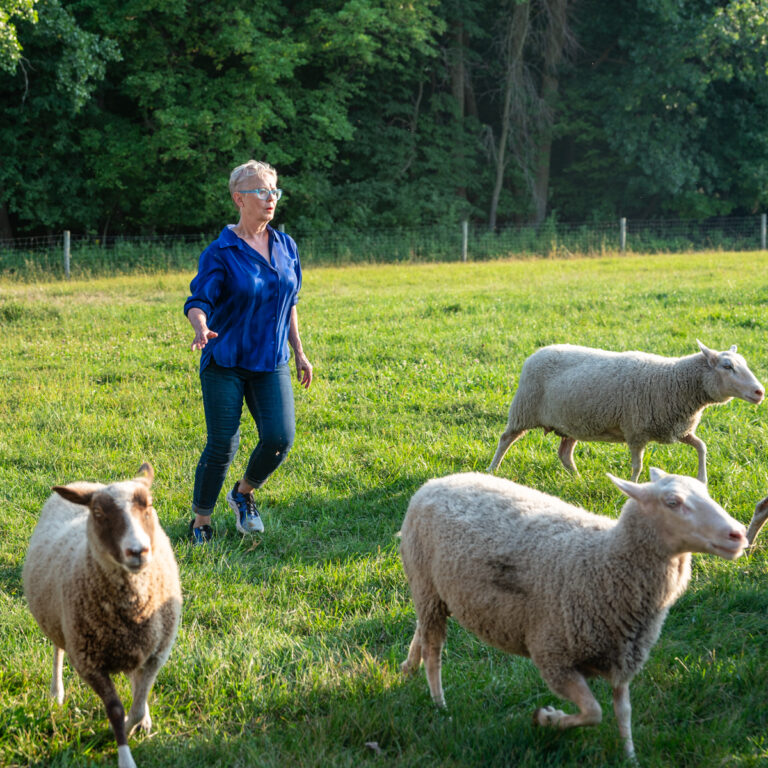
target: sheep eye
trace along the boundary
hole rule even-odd
[[[722,363],[722,367],[726,370],[733,370],[733,366],[729,361],[725,361]]]
[[[666,499],[666,503],[668,507],[672,508],[676,508],[680,505],[680,501],[681,500],[676,497],[670,497]]]

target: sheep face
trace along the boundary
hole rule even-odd
[[[748,545],[745,527],[729,515],[709,496],[706,486],[695,478],[668,474],[656,468],[651,468],[651,483],[638,484],[621,480],[609,475],[614,484],[628,496],[636,501],[640,511],[653,521],[653,527],[658,531],[663,544],[670,554],[693,552],[713,554],[731,560],[737,559]]]
[[[154,533],[159,524],[150,493],[153,472],[150,464],[144,464],[135,480],[120,482],[100,487],[84,487],[80,484],[54,487],[54,491],[69,501],[86,506],[91,510],[88,521],[88,537],[92,544],[94,553],[130,573],[138,573],[150,563],[153,557]]]
[[[148,565],[152,558],[153,531],[156,523],[156,515],[149,492],[143,485],[128,483],[120,483],[108,487],[93,497],[90,504],[89,535],[95,537],[99,543],[98,550],[103,553],[115,563],[129,572],[136,573]]]
[[[719,352],[709,349],[699,341],[699,346],[711,370],[713,377],[711,394],[721,402],[734,396],[754,404],[759,404],[764,398],[765,391],[763,386],[750,370],[745,360],[738,352],[735,344],[727,351]]]

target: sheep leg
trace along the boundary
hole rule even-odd
[[[64,698],[63,675],[63,666],[64,650],[54,645],[53,665],[52,678],[50,689],[50,695],[56,701],[59,706],[63,705]]]
[[[587,725],[595,725],[600,723],[602,719],[602,710],[582,675],[572,670],[564,671],[559,669],[555,675],[547,675],[545,679],[552,691],[558,695],[574,703],[580,709],[578,714],[569,714],[551,707],[540,708],[535,711],[533,717],[534,724],[545,726],[552,726],[562,729]]]
[[[97,671],[82,672],[78,670],[85,681],[103,701],[110,724],[113,730],[118,747],[118,768],[137,768],[127,743],[125,723],[125,711],[114,685],[108,674]]]
[[[614,710],[618,725],[620,735],[624,741],[624,746],[627,756],[632,759],[635,757],[635,753],[631,731],[631,706],[629,692],[629,683],[623,683],[613,687],[613,702]]]
[[[698,468],[697,477],[699,481],[706,485],[707,483],[706,460],[707,453],[706,444],[692,432],[679,438],[679,442],[690,445],[697,451],[698,457]]]
[[[441,654],[446,634],[445,627],[445,620],[442,627],[432,627],[429,631],[423,630],[422,652],[429,689],[433,701],[438,707],[445,708],[446,704],[441,679]]]
[[[132,690],[132,704],[127,717],[126,726],[129,736],[137,730],[142,730],[147,734],[151,733],[152,722],[147,702],[148,696],[164,660],[157,656],[151,656],[142,667],[134,671],[131,676]]]
[[[425,589],[414,588],[412,583],[412,588],[418,621],[416,630],[409,651],[408,657],[401,668],[405,673],[417,669],[419,656],[423,659],[430,693],[435,704],[440,707],[446,707],[441,680],[441,654],[446,635],[446,625],[448,613],[447,607],[430,585]]]
[[[401,665],[401,672],[405,675],[411,675],[416,671],[421,663],[422,657],[422,650],[420,628],[417,620],[417,625],[410,645],[408,655],[406,659]]]
[[[578,471],[573,460],[573,453],[577,440],[570,437],[562,437],[558,450],[558,457],[565,468],[578,475]]]
[[[754,544],[757,535],[768,518],[768,497],[766,497],[756,504],[755,510],[746,535],[749,541],[750,546]]]
[[[526,429],[517,430],[507,427],[500,437],[497,449],[489,467],[488,471],[492,473],[497,469],[509,447],[527,431]]]
[[[642,471],[645,444],[629,444],[631,454],[632,472],[631,481],[636,483]]]

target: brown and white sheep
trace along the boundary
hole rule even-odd
[[[169,656],[178,628],[182,601],[177,564],[168,538],[160,526],[150,492],[155,470],[146,462],[135,479],[106,485],[84,482],[54,487],[32,535],[23,570],[24,590],[31,612],[44,633],[54,644],[53,675],[50,692],[60,706],[64,700],[62,673],[64,652],[74,668],[102,699],[118,745],[118,768],[136,768],[125,736],[137,728],[150,732],[152,723],[146,699],[158,673]],[[120,672],[128,674],[132,685],[132,705],[127,717],[110,675]]]

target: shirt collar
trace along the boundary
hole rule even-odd
[[[228,224],[222,231],[219,237],[219,245],[222,247],[240,247],[242,242],[241,239],[232,231],[236,224]],[[267,229],[271,239],[275,240],[276,230],[269,224],[267,224]]]

